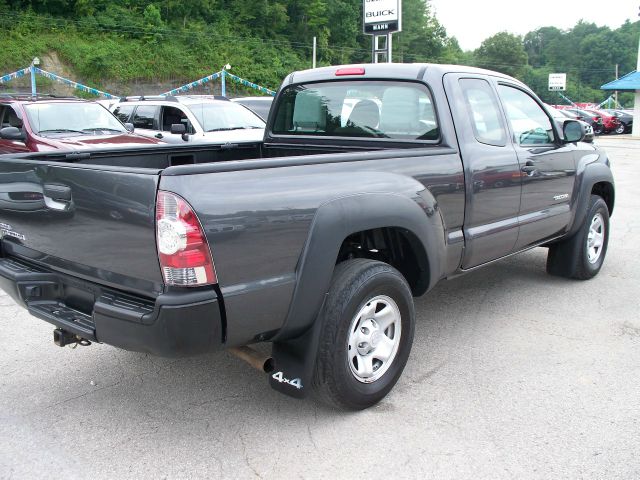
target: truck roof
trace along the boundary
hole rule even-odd
[[[283,85],[295,83],[307,83],[317,81],[335,80],[339,70],[364,70],[364,73],[348,74],[341,75],[340,78],[346,79],[353,78],[373,78],[403,80],[415,80],[423,77],[427,70],[432,74],[441,76],[447,73],[464,73],[490,75],[504,78],[520,83],[520,81],[502,73],[479,68],[459,65],[420,63],[380,63],[376,64],[359,64],[332,66],[293,72],[285,78]]]

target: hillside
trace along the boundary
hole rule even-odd
[[[0,73],[4,74],[29,65],[33,56],[42,58],[42,68],[115,94],[158,93],[220,70],[227,62],[233,66],[230,72],[274,90],[289,71],[311,67],[312,36],[318,36],[318,65],[370,61],[370,37],[361,34],[361,0],[263,0],[252,2],[241,0],[163,0],[152,3],[140,0],[0,0],[0,23],[4,32],[0,60]],[[488,39],[475,52],[462,52],[455,39],[448,36],[445,29],[432,14],[429,5],[421,0],[403,0],[404,31],[394,36],[394,61],[407,62],[423,61],[470,64],[509,73],[527,82],[547,101],[558,102],[559,97],[546,91],[547,74],[553,72],[567,72],[569,80],[568,97],[583,101],[602,101],[606,96],[598,89],[601,84],[613,79],[617,62],[621,75],[634,68],[640,22],[628,22],[616,30],[581,22],[567,32],[549,26],[529,33],[523,38],[502,32]],[[28,86],[28,81],[1,85],[3,91]],[[43,89],[55,89],[48,80],[38,79]],[[231,93],[243,94],[242,87],[230,86]],[[217,83],[202,91],[220,91]]]

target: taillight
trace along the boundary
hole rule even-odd
[[[156,230],[158,254],[165,283],[169,285],[190,287],[217,283],[214,265],[206,238],[199,221],[190,205],[178,195],[169,192],[158,191],[156,207]]]

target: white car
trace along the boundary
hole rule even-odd
[[[168,143],[179,144],[187,142],[194,143],[238,143],[259,142],[263,140],[265,123],[262,119],[246,107],[222,97],[189,95],[173,97],[169,96],[153,97],[127,97],[112,106],[111,110],[124,124],[132,124],[137,134],[156,138]]]

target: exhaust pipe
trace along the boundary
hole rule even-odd
[[[230,353],[244,361],[256,369],[265,373],[271,373],[274,369],[274,363],[272,357],[264,355],[249,346],[241,346],[239,347],[235,347],[228,349]]]

